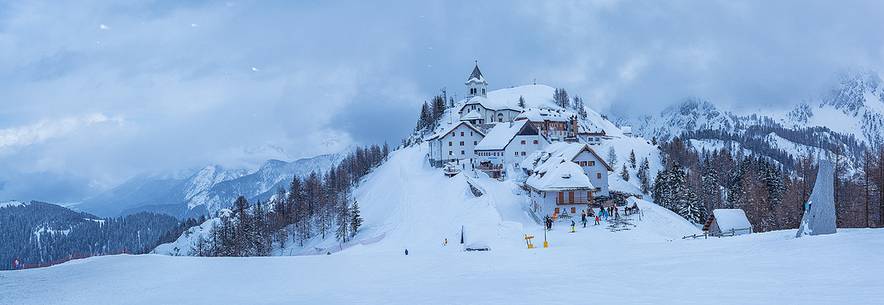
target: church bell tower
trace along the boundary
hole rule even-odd
[[[476,96],[486,97],[487,83],[478,66],[478,62],[476,61],[474,68],[468,79],[465,83],[468,89],[467,96],[469,98]]]

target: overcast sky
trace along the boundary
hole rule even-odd
[[[73,202],[143,172],[165,172],[217,163],[233,167],[250,165],[267,158],[294,159],[338,150],[352,144],[396,142],[413,128],[420,103],[446,86],[451,94],[464,95],[463,82],[477,59],[492,89],[538,81],[583,96],[591,107],[606,113],[654,112],[688,97],[703,97],[732,110],[783,108],[819,94],[836,73],[847,69],[884,70],[884,1],[528,1],[514,2],[478,1],[233,1],[0,1],[0,199],[35,199]]]

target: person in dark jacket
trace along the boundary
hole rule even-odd
[[[586,212],[584,211],[581,216],[581,221],[583,225],[584,228],[586,228],[587,218]]]
[[[406,256],[407,256],[409,252],[406,248],[404,252]]]

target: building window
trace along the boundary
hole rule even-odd
[[[526,141],[525,140],[521,140],[521,144],[524,145],[526,144]]]
[[[459,142],[460,146],[464,146],[464,141],[461,141]]]
[[[515,156],[519,156],[519,152],[514,152]]]
[[[461,155],[465,155],[465,151],[463,150],[461,150]]]
[[[450,141],[448,142],[449,146],[452,146],[452,142]]]
[[[535,144],[535,145],[539,143],[538,140],[533,140],[533,144]]]
[[[453,152],[451,151],[449,151],[449,156],[453,155]]]
[[[601,173],[597,173],[597,179],[601,179],[602,177]]]
[[[526,152],[522,151],[524,152],[521,152],[521,156],[526,156]]]
[[[464,136],[464,132],[460,132],[460,136]]]
[[[477,145],[477,141],[473,141],[473,145]]]
[[[470,133],[470,136],[473,136],[474,135],[472,130]]]
[[[589,166],[595,166],[595,161],[588,161]]]

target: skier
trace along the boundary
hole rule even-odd
[[[595,225],[599,225],[600,223],[600,218],[599,216],[595,216]]]
[[[406,248],[404,252],[406,256],[407,256],[409,252],[408,251]]]
[[[574,221],[575,220],[571,220],[571,231],[572,233],[576,232],[576,228],[575,230],[576,225]]]
[[[447,246],[448,241],[446,237],[443,242],[443,246]]]

